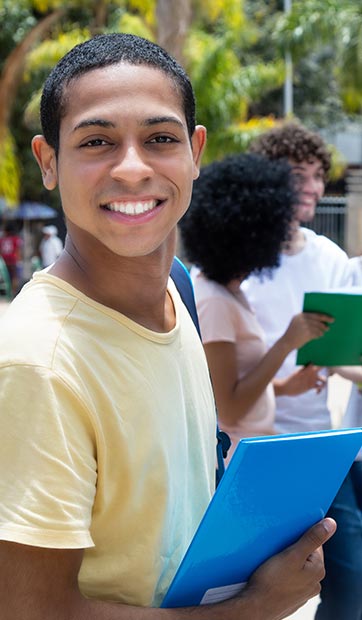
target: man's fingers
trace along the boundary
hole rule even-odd
[[[327,378],[322,375],[317,375],[315,382],[315,387],[316,391],[318,394],[323,390],[327,383]]]
[[[310,363],[306,365],[305,364],[304,369],[307,370],[307,369],[314,372],[317,372],[323,368],[322,366]]]
[[[324,559],[323,548],[324,547],[319,547],[314,551],[306,558],[306,561],[305,566],[309,563],[314,564],[318,561],[322,563]]]
[[[296,545],[298,549],[305,561],[316,550],[320,547],[335,533],[337,525],[333,519],[329,518],[325,518],[313,526],[297,541]]]

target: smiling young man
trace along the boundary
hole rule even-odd
[[[314,218],[317,203],[323,195],[330,166],[330,155],[321,137],[295,122],[289,122],[267,132],[255,141],[250,150],[264,155],[273,160],[286,159],[292,167],[299,196],[290,238],[281,255],[280,265],[270,278],[251,277],[243,284],[243,288],[266,334],[268,345],[272,346],[282,335],[292,316],[302,310],[304,293],[308,291],[323,291],[350,285],[347,254],[329,239],[302,226]],[[336,536],[327,543],[325,551],[326,578],[322,583],[321,600],[315,620],[362,620],[362,514],[355,495],[352,478],[353,465],[333,503],[329,515],[336,519],[338,527]],[[279,395],[276,384],[276,430],[281,433],[312,431],[332,428],[331,414],[328,406],[326,377],[321,369],[311,365],[304,368],[296,367],[296,353],[292,352],[287,358],[277,374],[279,386],[284,386],[285,378],[295,371],[302,385],[310,386],[305,393],[293,392],[288,395]],[[325,389],[320,388],[324,382]]]
[[[158,46],[128,34],[101,35],[71,50],[57,65],[44,85],[41,109],[43,136],[34,137],[33,148],[47,189],[59,188],[68,231],[64,252],[48,270],[35,274],[12,304],[0,328],[0,408],[2,436],[0,497],[0,595],[2,620],[108,620],[175,619],[276,620],[287,616],[319,591],[324,572],[320,546],[334,533],[335,523],[328,519],[315,525],[295,544],[260,567],[240,596],[213,606],[176,610],[158,608],[214,491],[215,467],[215,410],[206,361],[195,327],[169,276],[176,240],[176,225],[188,207],[205,140],[205,128],[195,125],[193,89],[183,69]]]

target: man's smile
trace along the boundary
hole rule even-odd
[[[160,204],[163,201],[152,199],[154,200],[140,201],[130,201],[112,202],[101,206],[106,209],[111,211],[120,213],[128,215],[140,215],[146,213],[150,211]]]

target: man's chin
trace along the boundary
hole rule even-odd
[[[298,209],[297,216],[297,218],[300,224],[307,223],[309,223],[314,219],[315,215],[315,207],[310,207],[312,208],[302,208]]]

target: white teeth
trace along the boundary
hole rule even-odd
[[[151,201],[125,202],[113,202],[108,204],[107,208],[115,212],[123,213],[129,215],[137,215],[145,213],[153,209],[157,204],[157,200],[149,200]]]

